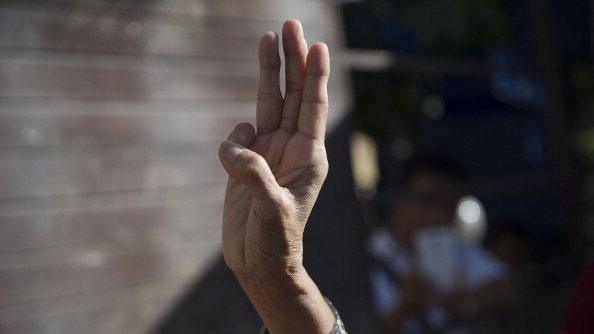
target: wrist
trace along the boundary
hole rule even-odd
[[[267,274],[258,276],[262,279],[256,279],[252,276],[236,275],[237,279],[264,322],[270,333],[330,333],[336,320],[334,314],[315,284],[302,265],[289,271],[285,271],[281,274],[276,273],[272,275]],[[296,323],[303,327],[295,327]]]
[[[266,235],[260,235],[252,241],[247,241],[240,260],[226,262],[234,273],[238,280],[247,282],[254,281],[286,281],[302,276],[305,271],[303,267],[303,247],[302,238],[294,233],[280,230],[273,230],[269,232],[278,236],[271,237]],[[259,222],[263,227],[269,223]],[[288,223],[275,222],[276,225]]]
[[[235,273],[235,275],[242,288],[254,305],[258,310],[258,304],[264,304],[270,306],[277,310],[283,309],[286,305],[293,305],[304,300],[309,300],[311,295],[318,291],[317,287],[306,271],[303,265],[289,270],[283,270],[272,272],[264,272],[257,274],[252,273],[248,275]]]
[[[301,280],[307,273],[303,265],[302,257],[301,253],[290,256],[277,257],[267,256],[262,256],[262,252],[257,252],[260,256],[252,256],[248,258],[244,264],[237,268],[230,267],[238,281],[246,284],[262,282],[275,283],[289,283]]]

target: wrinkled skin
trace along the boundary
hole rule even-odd
[[[257,129],[247,123],[238,124],[220,148],[219,154],[223,165],[229,176],[224,208],[222,236],[224,258],[227,264],[237,276],[247,279],[264,279],[268,276],[294,275],[296,271],[302,270],[302,242],[305,225],[328,171],[324,139],[328,107],[327,84],[329,73],[329,59],[327,47],[321,43],[307,47],[299,21],[288,20],[283,27],[283,44],[286,61],[286,85],[284,99],[281,93],[279,75],[281,62],[278,49],[279,37],[270,31],[262,37],[259,49],[260,73],[257,110]]]

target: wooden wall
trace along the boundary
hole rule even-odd
[[[127,0],[76,0],[14,1],[0,1],[0,333],[143,333],[150,330],[208,265],[211,258],[219,252],[221,209],[225,176],[217,161],[217,146],[237,121],[254,121],[257,72],[256,50],[260,33],[273,29],[279,32],[282,20],[293,16],[303,21],[309,41],[326,40],[332,54],[339,54],[341,45],[340,22],[331,3],[321,0]],[[330,85],[331,121],[335,124],[349,103],[345,70],[335,61]]]

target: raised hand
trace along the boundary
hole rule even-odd
[[[262,37],[259,49],[260,71],[257,111],[257,131],[248,123],[238,124],[220,148],[220,156],[223,166],[230,176],[225,201],[223,221],[223,253],[228,266],[238,275],[254,277],[289,274],[301,268],[302,252],[302,236],[306,222],[327,173],[328,166],[324,144],[324,137],[328,107],[327,84],[329,73],[329,59],[327,47],[321,43],[315,44],[308,50],[299,21],[290,20],[285,23],[283,29],[283,45],[286,58],[286,94],[282,97],[279,82],[279,73],[281,65],[278,49],[279,42],[276,34],[269,32]]]
[[[328,171],[324,139],[328,108],[327,85],[329,73],[329,58],[327,45],[320,43],[307,47],[300,22],[290,19],[283,25],[283,46],[285,55],[286,85],[284,99],[281,93],[279,81],[281,62],[278,49],[279,39],[275,33],[269,32],[262,37],[259,49],[260,75],[257,109],[257,129],[246,123],[238,124],[220,148],[219,153],[222,164],[229,176],[224,208],[222,242],[225,261],[237,278],[271,333],[329,333],[334,323],[334,316],[315,284],[307,274],[302,263],[303,246],[302,242],[305,225]]]

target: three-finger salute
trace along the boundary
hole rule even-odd
[[[289,20],[283,25],[282,42],[285,59],[285,94],[282,96],[279,78],[281,66],[278,35],[270,31],[262,36],[259,49],[260,76],[257,95],[256,127],[246,123],[239,123],[220,147],[219,154],[222,165],[229,175],[223,215],[222,240],[224,257],[271,333],[329,333],[335,325],[336,317],[303,267],[303,233],[309,216],[328,171],[328,164],[324,143],[328,106],[327,84],[330,72],[329,52],[325,44],[317,43],[308,48],[301,25],[297,20]]]

